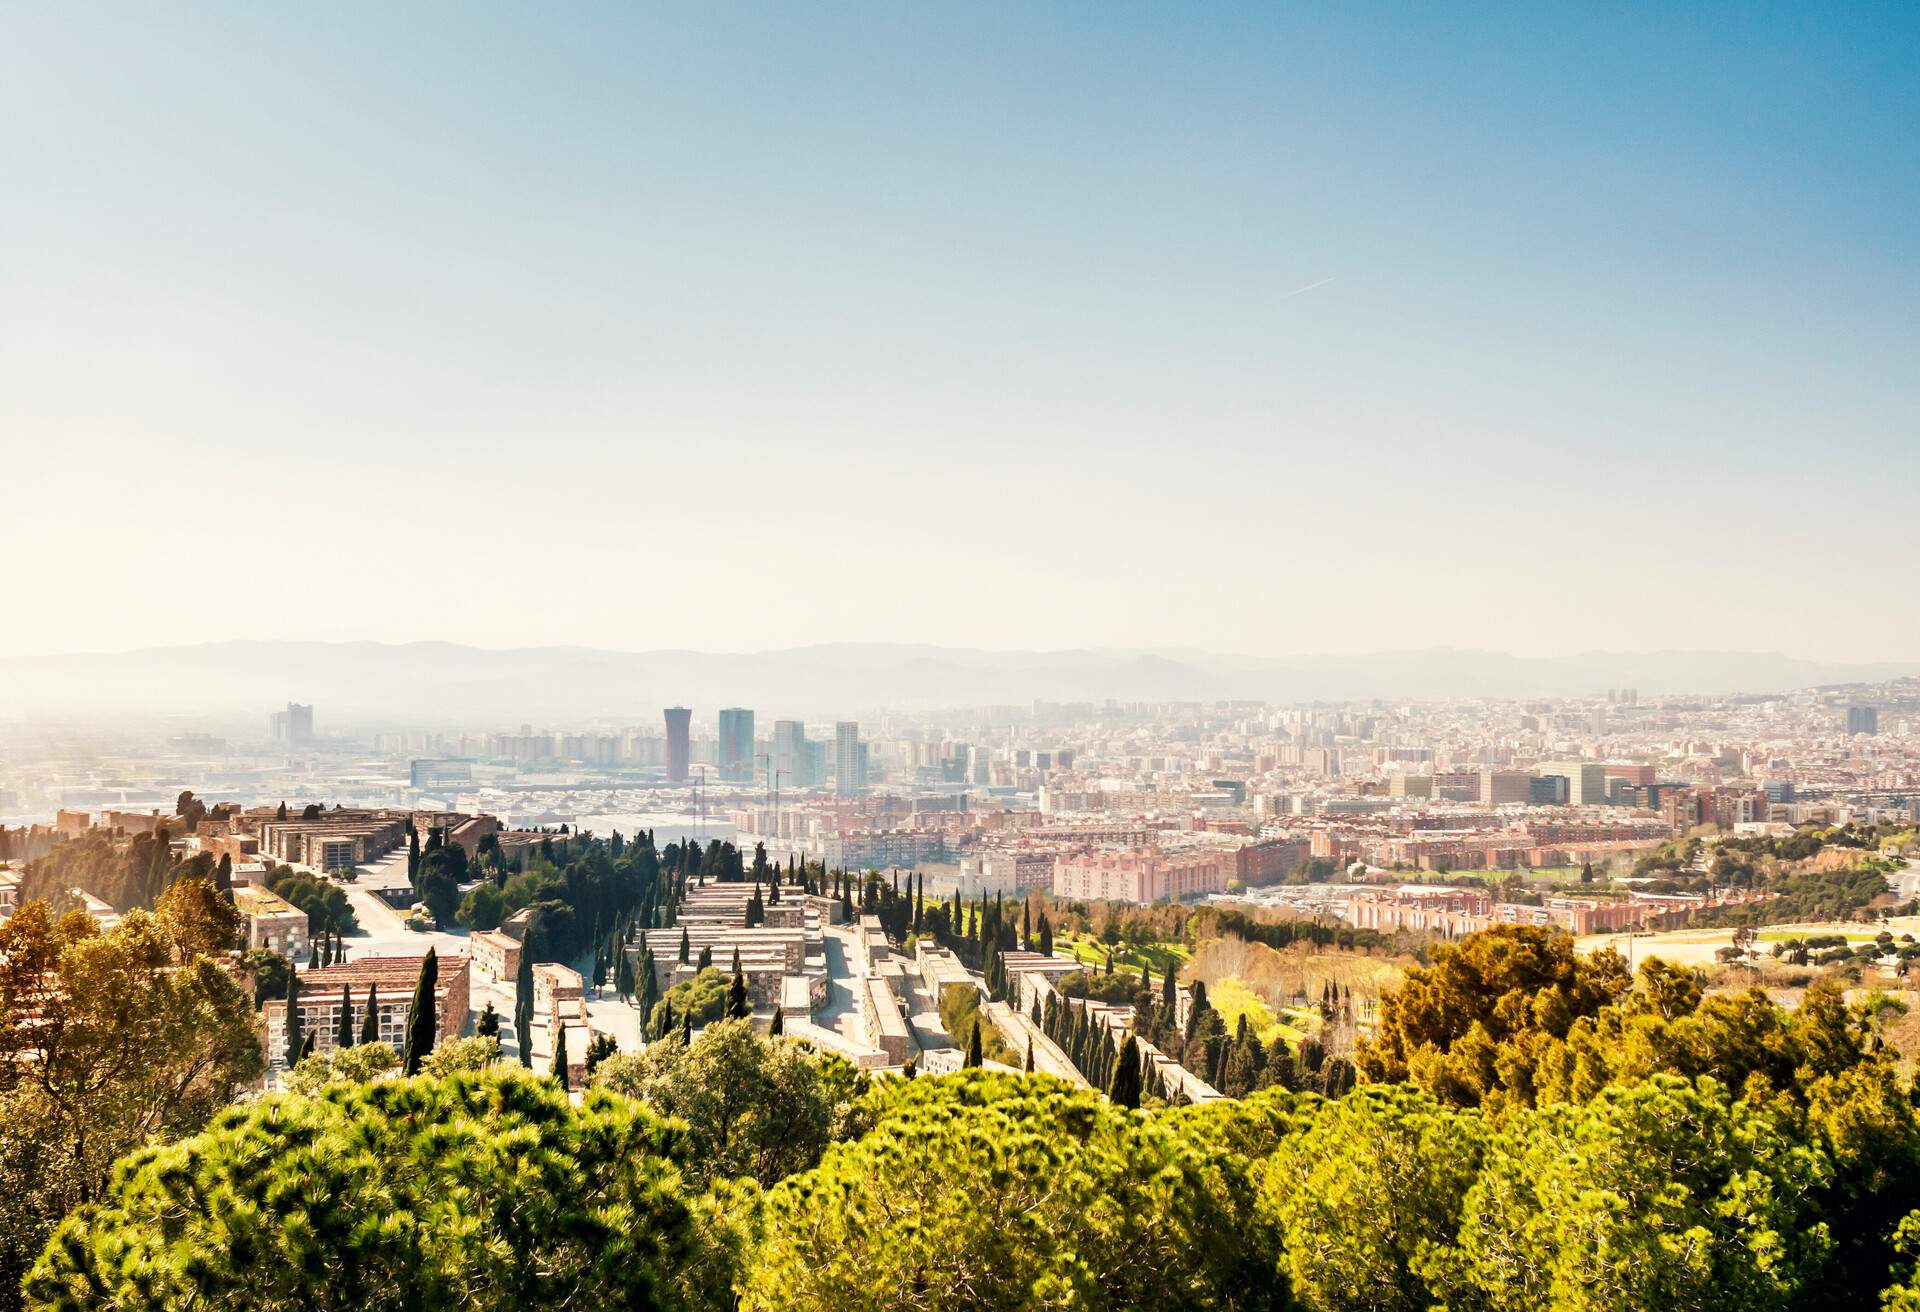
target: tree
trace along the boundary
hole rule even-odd
[[[1338,1102],[1327,1104],[1302,1134],[1285,1139],[1254,1175],[1259,1190],[1256,1213],[1260,1223],[1273,1229],[1282,1254],[1281,1267],[1300,1306],[1318,1312],[1353,1309],[1420,1312],[1437,1302],[1426,1264],[1431,1248],[1448,1244],[1457,1229],[1463,1200],[1474,1180],[1483,1134],[1477,1114],[1452,1110],[1419,1090],[1403,1087],[1362,1088]]]
[[[159,897],[154,911],[176,946],[176,954],[182,959],[223,954],[233,947],[239,936],[240,918],[230,894],[223,892],[210,879],[182,878],[175,882]]]
[[[718,1308],[725,1302],[729,1264],[721,1230],[706,1222],[665,1151],[671,1137],[655,1117],[628,1099],[596,1092],[577,1109],[552,1084],[497,1066],[484,1073],[334,1086],[317,1096],[280,1095],[234,1110],[213,1130],[177,1146],[144,1148],[127,1161],[108,1196],[70,1216],[28,1281],[27,1297],[46,1309],[215,1307],[240,1312],[303,1308],[323,1312],[375,1312],[456,1307],[481,1312],[560,1307]],[[274,1198],[274,1213],[262,1215],[254,1200]]]
[[[360,1044],[379,1042],[379,1013],[376,984],[370,984],[363,1010],[363,1018],[359,1038]]]
[[[343,985],[341,1000],[336,1030],[336,1047],[348,1048],[354,1045],[353,1013],[350,986]]]
[[[566,1028],[565,1024],[557,1024],[553,1027],[555,1032],[554,1039],[551,1073],[563,1091],[571,1088],[567,1049]]]
[[[1494,1312],[1551,1306],[1573,1312],[1630,1307],[1788,1307],[1809,1279],[1820,1274],[1833,1242],[1807,1197],[1826,1171],[1820,1154],[1797,1147],[1771,1112],[1731,1098],[1717,1082],[1660,1075],[1646,1082],[1608,1089],[1587,1105],[1558,1104],[1513,1115],[1489,1143],[1483,1170],[1464,1204],[1457,1252],[1437,1264],[1446,1284]]]
[[[783,1036],[785,1031],[783,1010],[776,1007],[772,1016],[767,1033],[770,1038],[775,1038]]]
[[[475,1027],[476,1036],[498,1039],[500,1031],[500,1017],[493,1003],[489,1000],[477,1021]]]
[[[854,1135],[864,1124],[858,1104],[869,1078],[838,1056],[821,1053],[797,1041],[756,1034],[748,1021],[729,1019],[712,1023],[686,1047],[673,1040],[654,1043],[641,1052],[610,1056],[596,1071],[594,1085],[637,1098],[655,1111],[684,1120],[689,1143],[688,1168],[706,1181],[747,1175],[767,1185],[813,1166],[830,1144]]]
[[[483,1036],[476,1036],[438,1043],[422,1064],[422,1075],[443,1077],[462,1072],[484,1071],[501,1061],[502,1049],[497,1039]]]
[[[174,939],[156,914],[136,910],[105,932],[81,911],[55,920],[45,902],[28,901],[0,925],[0,1308],[15,1307],[19,1281],[59,1219],[73,1207],[100,1197],[116,1159],[144,1143],[165,1143],[196,1132],[264,1069],[252,997],[227,969],[196,952],[197,936]]]
[[[291,1093],[314,1094],[333,1084],[363,1084],[384,1076],[397,1069],[398,1057],[390,1046],[376,1041],[303,1057],[285,1076],[284,1086]]]
[[[408,1011],[401,1073],[410,1076],[418,1073],[422,1062],[434,1046],[437,1017],[437,951],[430,946],[422,962],[414,993]]]
[[[688,931],[683,928],[679,944],[678,960],[682,964],[687,964],[689,960],[690,942]],[[710,954],[705,954],[704,962],[710,964]]]
[[[1531,1103],[1536,1073],[1551,1050],[1542,1040],[1563,1041],[1577,1022],[1624,998],[1633,982],[1622,958],[1610,949],[1587,956],[1578,955],[1569,934],[1532,926],[1499,926],[1433,949],[1431,966],[1409,969],[1402,985],[1381,1000],[1375,1034],[1355,1054],[1362,1075],[1376,1082],[1410,1081],[1455,1105]]]
[[[299,1005],[300,979],[298,971],[289,971],[284,1001],[283,1024],[285,1043],[285,1064],[290,1068],[296,1063],[302,1048],[302,1017]]]
[[[736,951],[732,979],[729,988],[725,1015],[730,1019],[748,1019],[752,1013],[752,1007],[745,980],[739,964],[738,955]]]
[[[702,947],[697,960],[696,971],[704,971],[713,967],[711,945]]]
[[[730,991],[729,980],[718,971],[709,967],[669,989],[651,1015],[653,1033],[664,1034],[671,1028],[672,1019],[678,1016],[683,1026],[704,1025],[721,1018],[726,1012]]]
[[[983,1065],[982,1048],[982,1020],[976,1011],[973,1020],[973,1024],[965,1051],[964,1068],[977,1069]]]
[[[523,946],[517,967],[515,1001],[515,1027],[518,1058],[523,1066],[530,1070],[532,1066],[531,1029],[533,1006],[532,956]]]
[[[1112,1102],[1121,1107],[1131,1110],[1139,1107],[1142,1094],[1141,1067],[1141,1055],[1136,1039],[1129,1033],[1121,1044],[1107,1092]]]
[[[1050,1078],[971,1070],[939,1078],[889,1081],[868,1098],[878,1122],[858,1139],[829,1150],[814,1169],[786,1179],[766,1194],[764,1241],[740,1282],[744,1312],[859,1308],[877,1312],[920,1310],[1086,1308],[1090,1312],[1267,1307],[1273,1280],[1249,1282],[1238,1260],[1243,1249],[1232,1217],[1223,1214],[1208,1183],[1208,1155],[1151,1118],[1126,1115],[1098,1096]]]

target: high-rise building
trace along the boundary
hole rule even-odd
[[[1562,777],[1567,780],[1565,803],[1577,806],[1593,806],[1607,804],[1607,766],[1603,762],[1544,762],[1535,768],[1535,773],[1542,776]]]
[[[270,727],[273,741],[294,744],[306,743],[312,739],[313,705],[288,702],[285,711],[273,713],[270,718]]]
[[[835,746],[836,794],[843,796],[853,796],[865,791],[867,755],[865,745],[859,741],[857,722],[843,722],[836,723]]]
[[[683,707],[669,707],[664,710],[664,715],[667,739],[667,777],[670,782],[683,782],[689,777],[690,745],[690,709]]]
[[[721,778],[728,781],[750,782],[754,775],[754,712],[750,708],[722,708],[719,713],[718,762]]]
[[[811,754],[808,750],[804,721],[782,720],[775,723],[773,750],[773,765],[779,776],[779,783],[790,788],[801,789],[815,786],[818,781],[813,775]]]
[[[1876,735],[1878,731],[1878,721],[1877,708],[1870,706],[1851,706],[1847,712],[1846,723],[1848,735]]]

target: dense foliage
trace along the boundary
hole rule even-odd
[[[116,1159],[147,1142],[194,1133],[263,1070],[251,995],[207,954],[207,944],[231,937],[233,911],[198,881],[188,879],[163,892],[156,912],[136,911],[105,933],[81,911],[55,919],[45,902],[30,902],[0,926],[0,1308],[13,1307],[21,1275],[63,1214],[101,1196]]]
[[[611,1056],[596,1066],[595,1086],[637,1098],[662,1114],[677,1117],[686,1124],[688,1168],[700,1178],[748,1177],[767,1185],[814,1165],[829,1143],[849,1137],[859,1120],[855,1105],[867,1087],[867,1078],[839,1056],[817,1053],[795,1040],[770,1040],[755,1034],[748,1020],[724,1020],[707,1027],[690,1045],[668,1037],[637,1053]]]
[[[143,1149],[121,1164],[107,1197],[67,1219],[26,1282],[29,1302],[42,1308],[256,1309],[500,1309],[587,1307],[703,1308],[721,1306],[730,1270],[675,1162],[679,1131],[630,1100],[594,1090],[576,1110],[554,1084],[506,1066],[483,1073],[335,1085],[314,1096],[280,1095],[223,1114],[207,1132],[177,1144]]]

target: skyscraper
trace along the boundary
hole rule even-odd
[[[269,719],[274,742],[305,743],[312,739],[313,705],[288,702],[284,712],[274,712]]]
[[[1877,707],[1856,705],[1848,708],[1846,719],[1847,734],[1852,735],[1876,735],[1878,731]]]
[[[843,796],[852,796],[864,792],[866,785],[866,746],[859,741],[857,722],[843,722],[836,723],[835,746],[836,794]]]
[[[740,782],[752,781],[754,773],[754,712],[749,708],[722,708],[719,715],[718,763],[722,779]]]
[[[779,783],[787,787],[798,789],[814,786],[817,782],[813,775],[804,722],[791,720],[776,721],[774,732],[773,759],[774,768],[779,774]]]
[[[686,781],[689,774],[690,746],[690,709],[683,707],[665,708],[664,714],[667,738],[667,777],[670,782]]]

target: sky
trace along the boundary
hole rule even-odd
[[[1920,6],[1711,5],[222,6],[153,4],[0,7],[0,580],[11,652],[107,650],[244,637],[749,650],[853,640],[1009,648],[1184,647],[1262,655],[1451,645],[1539,655],[1655,648],[1774,650],[1830,661],[1920,657],[1911,529],[1920,458]]]

